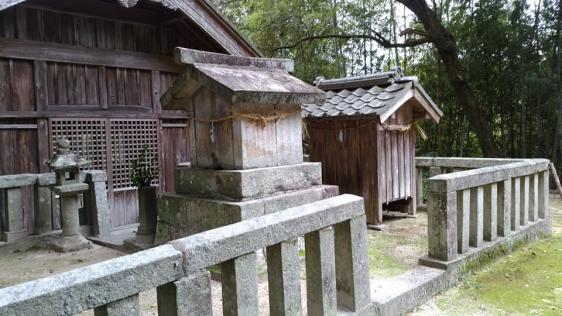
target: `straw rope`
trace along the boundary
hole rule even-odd
[[[276,110],[273,114],[265,115],[253,113],[234,113],[230,115],[224,117],[212,119],[199,118],[195,117],[188,117],[188,120],[196,122],[204,123],[208,123],[213,125],[216,123],[220,123],[233,120],[238,120],[242,119],[258,124],[261,128],[265,128],[268,122],[277,121],[284,119],[296,113],[301,113],[301,108],[288,112],[278,112]]]

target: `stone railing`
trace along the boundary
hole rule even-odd
[[[436,262],[450,262],[474,253],[509,239],[510,236],[539,224],[542,231],[548,234],[549,230],[548,217],[548,183],[549,179],[548,168],[549,161],[545,159],[483,159],[461,158],[418,158],[415,165],[420,168],[429,168],[431,177],[427,180],[428,214],[428,230],[429,250],[427,258],[422,258],[421,263],[442,267],[447,266]],[[443,174],[446,170],[455,172]]]
[[[0,289],[0,315],[69,315],[92,309],[96,315],[139,315],[139,293],[156,287],[158,315],[212,315],[211,277],[206,268],[219,264],[221,268],[223,311],[225,315],[258,315],[258,278],[256,270],[256,251],[265,248],[267,255],[270,313],[274,315],[293,315],[302,314],[298,238],[304,235],[307,298],[306,307],[309,315],[331,315],[344,311],[351,314],[373,312],[370,297],[368,265],[366,220],[362,198],[351,195],[343,195],[258,217],[173,241],[161,246],[50,277]]]
[[[415,157],[416,177],[416,195],[418,207],[426,208],[427,206],[424,200],[425,193],[423,183],[426,179],[437,175],[461,171],[506,164],[521,161],[521,159],[506,159],[484,158],[447,157]]]
[[[55,184],[55,177],[53,172],[43,174],[21,174],[0,176],[0,192],[4,197],[4,219],[0,228],[0,241],[12,242],[28,235],[45,233],[53,230],[52,215],[52,200],[50,187]],[[89,184],[89,190],[84,193],[84,205],[93,220],[91,233],[100,237],[105,237],[110,235],[111,226],[110,221],[110,215],[107,201],[106,182],[107,177],[105,172],[93,170],[81,172],[81,180]],[[34,226],[33,231],[29,231],[25,228],[22,188],[33,185],[33,201],[32,205]]]

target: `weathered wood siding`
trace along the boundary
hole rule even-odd
[[[62,0],[56,1],[32,0],[0,12],[0,105],[0,147],[4,151],[0,158],[0,174],[12,174],[28,172],[44,172],[48,170],[44,164],[51,154],[48,118],[101,118],[154,119],[177,124],[160,128],[161,155],[159,159],[161,191],[174,190],[173,169],[177,162],[188,160],[187,128],[177,126],[187,124],[184,113],[161,110],[159,98],[170,86],[181,69],[172,62],[173,48],[179,46],[218,52],[225,52],[213,40],[176,12],[165,9],[158,4],[144,3],[136,8],[124,9],[113,1],[91,0]],[[137,222],[136,189],[113,190],[109,181],[110,198],[113,208],[113,227],[131,224]],[[26,194],[24,208],[27,230],[33,231],[33,217],[29,190]],[[57,207],[53,210],[54,228],[60,227]],[[22,124],[36,127],[21,129]],[[4,212],[0,204],[0,216]]]
[[[310,160],[322,162],[323,183],[338,185],[341,193],[356,194],[365,197],[365,206],[367,217],[367,222],[374,225],[382,223],[383,205],[395,201],[409,199],[410,203],[415,200],[414,174],[415,170],[415,129],[413,128],[406,132],[384,130],[377,117],[367,119],[348,118],[338,119],[307,119],[307,126],[309,137],[309,150]],[[385,123],[405,125],[412,122],[412,107],[404,106]]]

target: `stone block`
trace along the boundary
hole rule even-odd
[[[158,316],[212,316],[211,278],[209,271],[203,270],[199,272],[182,278],[176,281],[157,287],[157,296]]]
[[[97,316],[140,316],[139,295],[137,294],[126,298],[98,307],[94,309],[94,315]]]
[[[371,301],[370,296],[369,268],[368,247],[368,242],[366,222],[366,216],[362,215],[340,223],[335,225],[335,251],[337,294],[338,305],[344,306],[354,312],[358,312],[367,308]]]
[[[69,236],[59,236],[51,241],[49,244],[49,247],[54,250],[62,253],[75,252],[80,250],[92,248],[92,244],[80,234]]]
[[[168,244],[137,253],[105,261],[59,274],[55,277],[44,278],[0,289],[0,315],[74,315],[86,310],[105,305],[150,289],[179,279],[183,274],[181,267],[181,253]]]
[[[23,206],[22,193],[20,187],[16,188],[9,188],[1,191],[4,195],[4,200],[5,220],[2,234],[3,240],[7,242],[11,242],[21,238],[27,235],[24,223]]]
[[[55,184],[56,182],[56,180],[55,173],[43,173],[37,175],[37,185],[42,186],[50,186]]]
[[[333,225],[364,214],[363,198],[346,194],[277,212],[201,233],[197,235],[176,240],[170,243],[184,254],[185,261],[183,266],[187,274],[269,246],[300,237],[309,232]]]
[[[497,214],[498,225],[497,230],[498,236],[505,237],[509,236],[511,231],[511,201],[512,197],[511,188],[511,180],[506,180],[498,183],[498,194],[497,206],[498,216]]]
[[[268,247],[266,252],[267,258],[267,266],[269,290],[270,315],[302,315],[300,278],[299,249],[297,239],[285,242]]]
[[[511,230],[514,231],[519,230],[520,226],[520,218],[521,212],[520,214],[521,204],[520,200],[521,198],[520,193],[521,185],[520,178],[513,178],[511,181],[512,193],[511,198]]]
[[[539,173],[534,173],[536,174],[530,175],[529,181],[530,179],[529,188],[529,220],[534,222],[538,219],[539,199]]]
[[[321,168],[320,163],[303,163],[294,165],[244,170],[218,170],[191,168],[180,167],[176,169],[176,192],[181,193],[204,197],[239,201],[243,200],[260,198],[276,194],[307,188],[316,185],[320,185],[322,181]]]
[[[34,187],[34,203],[33,207],[34,213],[34,234],[40,234],[49,232],[53,229],[52,222],[52,215],[51,190],[47,187],[43,187],[36,184]]]
[[[85,174],[85,181],[88,182],[106,182],[107,180],[107,174],[105,171],[97,170],[87,170],[82,172]]]
[[[539,175],[539,211],[538,209],[539,214],[539,218],[543,219],[547,219],[550,217],[549,206],[549,171],[540,172]]]
[[[13,175],[4,175],[0,176],[0,189],[16,188],[35,184],[37,178],[37,174],[17,174]]]
[[[469,241],[469,245],[473,247],[480,247],[483,243],[483,208],[484,188],[480,186],[470,190],[470,226]]]
[[[428,239],[429,257],[440,260],[447,261],[454,259],[457,255],[457,192],[439,193],[430,191],[428,199]]]
[[[530,185],[530,181],[529,176],[521,177],[520,186],[521,184],[520,193],[520,225],[523,226],[527,225],[529,220],[529,216],[530,190],[529,191]]]
[[[204,199],[178,194],[160,194],[158,201],[158,209],[159,213],[155,241],[157,245],[165,242],[184,237],[211,229],[227,225],[251,218],[314,202],[337,195],[337,187],[323,185],[289,193],[276,195],[265,198],[241,202]]]
[[[258,291],[257,260],[256,255],[254,252],[226,261],[221,264],[222,296],[223,302],[223,315],[228,316],[233,316],[258,315]]]
[[[497,206],[498,197],[497,193],[498,184],[494,183],[484,187],[484,241],[493,241],[497,236],[497,217],[498,213]]]
[[[84,195],[84,205],[90,215],[91,213],[92,221],[92,232],[96,238],[103,240],[109,240],[111,237],[111,211],[109,206],[107,192],[105,182],[88,182],[88,190]]]
[[[470,204],[471,190],[463,190],[457,192],[457,241],[458,243],[457,248],[459,253],[464,253],[468,250],[469,246],[470,228]]]
[[[333,227],[328,227],[305,235],[305,245],[306,253],[305,257],[306,271],[307,299],[307,313],[312,316],[319,315],[337,315],[337,309],[336,271],[335,260],[334,231]]]

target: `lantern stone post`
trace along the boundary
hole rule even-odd
[[[60,196],[61,206],[62,236],[54,240],[50,245],[54,250],[61,252],[69,252],[76,251],[91,247],[91,243],[80,234],[79,212],[80,194],[88,190],[88,184],[80,182],[80,168],[91,163],[81,158],[69,150],[69,141],[65,139],[61,139],[55,142],[55,153],[49,162],[49,167],[55,171],[56,183],[52,188],[53,192]]]

